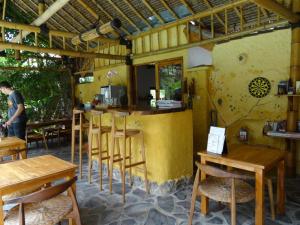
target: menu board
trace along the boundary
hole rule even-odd
[[[218,154],[222,154],[223,152],[224,143],[225,139],[225,128],[217,127],[210,126],[210,131],[208,136],[207,151],[213,153]]]

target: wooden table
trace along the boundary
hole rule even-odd
[[[50,155],[45,155],[38,157],[15,161],[10,163],[0,164],[0,169],[1,173],[0,180],[0,225],[4,225],[3,216],[3,205],[2,196],[18,191],[41,185],[63,178],[68,179],[72,179],[75,175],[75,171],[77,166],[69,162],[60,159]],[[69,225],[73,223],[73,221],[69,221]],[[74,192],[75,194],[75,185],[73,185]]]
[[[20,151],[19,155],[21,159],[26,159],[26,141],[22,139],[15,137],[3,137],[5,138],[1,138],[0,145],[0,151],[15,150],[15,149],[22,150],[20,149],[25,149],[24,151]]]
[[[277,210],[279,214],[285,214],[285,190],[284,181],[285,175],[284,162],[285,152],[282,150],[264,147],[260,146],[240,145],[235,145],[230,148],[228,154],[224,155],[219,155],[208,153],[205,151],[198,153],[201,158],[201,163],[204,164],[210,162],[244,170],[254,172],[255,174],[255,181],[256,185],[255,190],[256,194],[255,219],[255,225],[264,225],[264,176],[266,172],[275,167],[277,167],[278,176],[277,189]],[[208,200],[205,196],[201,196],[201,212],[205,215],[208,211]],[[201,180],[206,179],[206,174],[201,172]]]

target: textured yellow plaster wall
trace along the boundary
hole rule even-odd
[[[128,119],[128,127],[142,129],[145,134],[145,138],[146,154],[149,179],[160,184],[171,179],[177,179],[183,176],[192,176],[193,160],[193,117],[192,110],[187,110],[184,112],[147,116],[130,116]],[[126,85],[127,79],[126,66],[115,66],[117,67],[106,68],[101,70],[97,70],[94,74],[94,82],[87,84],[80,84],[76,86],[76,96],[79,97],[84,102],[92,100],[95,94],[100,92],[100,86],[109,84],[106,77],[107,72],[111,69],[117,70],[118,74],[112,81],[113,84],[122,84]],[[157,59],[178,57],[178,53],[171,56],[169,55],[158,57],[147,58],[148,62],[156,61]],[[138,139],[132,142],[134,156],[139,154],[136,153],[140,147],[140,143]],[[108,126],[111,122],[110,115],[104,115],[104,124]],[[143,174],[137,171],[133,170],[134,173],[143,177]],[[122,142],[120,144],[122,147]]]
[[[220,124],[227,127],[227,136],[230,143],[234,143],[238,142],[237,137],[240,127],[248,127],[249,131],[249,140],[250,144],[264,144],[276,147],[285,148],[285,140],[266,137],[262,135],[262,131],[265,121],[272,120],[281,120],[286,119],[287,105],[287,97],[276,97],[277,89],[277,85],[280,80],[287,80],[289,77],[291,41],[291,33],[289,29],[260,35],[232,41],[224,44],[216,45],[213,51],[213,63],[214,67],[209,82],[210,104],[217,109],[219,117]],[[261,99],[256,98],[251,96],[248,90],[248,85],[251,80],[260,76],[267,78],[271,83],[272,87],[269,95]],[[244,63],[239,63],[238,56],[243,53],[248,56]]]

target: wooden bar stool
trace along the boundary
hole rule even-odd
[[[144,171],[145,187],[148,194],[149,192],[147,176],[146,159],[145,154],[144,139],[143,132],[138,129],[127,129],[126,124],[126,119],[129,114],[128,112],[118,112],[114,111],[112,114],[112,129],[111,134],[112,138],[110,152],[110,162],[109,167],[110,165],[109,174],[110,172],[109,181],[110,194],[112,191],[113,165],[114,162],[119,162],[121,175],[122,185],[122,189],[123,201],[125,204],[125,175],[126,169],[129,169],[130,181],[132,185],[132,172],[131,168],[141,165],[144,167],[140,169]],[[140,136],[141,142],[141,161],[136,162],[132,162],[131,142],[131,138]],[[123,127],[121,130],[116,128],[116,117],[122,118],[123,122]],[[121,152],[117,154],[114,153],[115,144],[116,144],[119,152],[119,141],[121,138],[123,141],[123,147]],[[129,142],[129,150],[126,149],[126,140],[130,141]],[[118,159],[115,157],[119,155]]]
[[[88,143],[89,148],[88,155],[88,163],[89,173],[88,180],[90,184],[91,182],[91,171],[92,167],[93,157],[94,156],[98,157],[98,163],[99,161],[98,167],[100,179],[100,190],[102,190],[102,162],[103,160],[107,160],[108,175],[109,175],[109,162],[108,139],[108,135],[111,131],[111,127],[107,126],[102,126],[101,119],[103,112],[101,111],[92,110],[90,116],[89,128]],[[102,149],[102,135],[105,134],[106,140],[106,149]],[[93,140],[96,140],[97,145],[93,148]]]
[[[82,177],[82,147],[83,139],[82,134],[83,136],[83,131],[88,129],[89,127],[89,123],[84,123],[83,119],[83,115],[84,111],[82,110],[75,109],[73,110],[72,127],[72,134],[71,153],[71,162],[74,163],[75,147],[75,137],[76,131],[79,131],[79,166],[80,180]]]

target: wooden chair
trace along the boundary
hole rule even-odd
[[[123,201],[125,204],[125,175],[126,169],[129,169],[130,181],[131,186],[132,184],[132,167],[135,167],[141,165],[144,167],[142,169],[144,173],[145,185],[146,192],[149,193],[147,174],[146,161],[144,142],[144,136],[142,131],[137,129],[127,129],[126,119],[129,114],[128,112],[118,112],[114,111],[112,114],[112,128],[111,135],[112,141],[111,139],[110,158],[109,171],[110,175],[109,178],[109,182],[110,194],[112,191],[113,165],[114,162],[119,162],[120,169],[122,182],[122,189]],[[141,161],[136,162],[132,162],[131,142],[133,137],[137,137],[140,136],[141,142]],[[117,129],[116,124],[116,117],[122,118],[123,122],[123,129]],[[123,147],[120,153],[119,141],[121,138],[123,141]],[[116,155],[114,151],[115,147],[115,144],[117,144],[118,152]],[[129,149],[126,149],[126,140],[130,141],[129,142]],[[119,155],[118,159],[115,157]]]
[[[254,178],[251,176],[236,174],[229,171],[225,171],[215,167],[198,163],[196,162],[197,167],[198,167],[193,187],[190,212],[188,224],[192,225],[193,214],[194,214],[195,203],[197,195],[203,195],[209,198],[219,202],[223,202],[230,203],[231,207],[231,224],[236,225],[236,203],[243,203],[251,201],[255,198],[255,192],[252,186],[242,180],[249,180]],[[205,179],[199,182],[200,174],[200,170],[210,176]]]
[[[98,166],[99,166],[98,171],[99,169],[100,183],[100,190],[102,190],[102,162],[103,160],[107,160],[107,168],[109,168],[109,162],[108,139],[108,135],[111,131],[111,127],[106,126],[102,126],[101,117],[103,113],[102,111],[91,110],[90,117],[89,127],[88,144],[89,148],[88,153],[88,165],[89,173],[88,180],[90,184],[91,182],[91,172],[93,159],[97,159],[99,163]],[[105,134],[106,140],[106,149],[104,150],[102,146],[103,145],[102,140],[102,135]],[[96,141],[96,147],[93,147],[93,143],[95,139]],[[108,175],[109,177],[109,173],[108,171]]]
[[[71,162],[74,163],[75,147],[75,135],[77,130],[79,133],[79,174],[80,180],[82,177],[82,157],[83,151],[82,153],[83,135],[83,131],[88,129],[89,128],[89,124],[88,123],[84,123],[84,119],[83,115],[84,111],[82,110],[75,109],[73,110],[72,127],[72,134],[71,153]]]
[[[17,206],[8,211],[8,212],[4,219],[4,225],[17,225],[15,224],[24,225],[39,225],[41,224],[54,225],[58,223],[65,218],[75,220],[76,225],[81,225],[80,216],[78,206],[75,195],[72,189],[72,186],[77,179],[75,176],[74,178],[61,184],[55,186],[49,187],[39,191],[32,193],[28,195],[9,200],[4,202],[4,204],[19,204]],[[61,194],[67,190],[68,192],[69,196]]]

